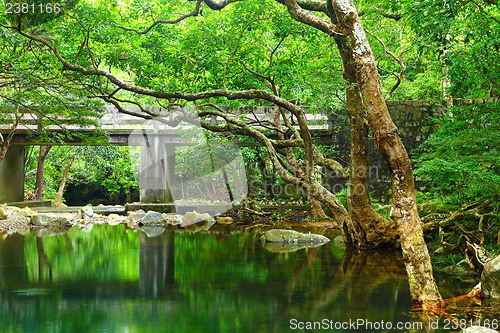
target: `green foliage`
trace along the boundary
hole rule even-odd
[[[462,2],[454,0],[422,0],[403,2],[408,22],[416,35],[416,43],[422,52],[433,56],[435,60],[441,61],[443,69],[446,73],[451,85],[449,91],[453,97],[463,98],[498,96],[500,80],[498,59],[500,55],[500,41],[499,37],[500,29],[499,21],[500,9],[496,3],[487,1],[479,2]]]
[[[138,184],[133,173],[139,168],[139,147],[98,146],[83,146],[79,147],[55,146],[49,152],[45,160],[44,177],[44,183],[48,184],[46,192],[44,194],[44,199],[51,199],[55,198],[63,172],[70,157],[76,155],[75,159],[68,175],[68,184],[75,184],[98,183],[104,188],[104,196],[111,201],[117,203],[120,194],[124,194],[128,199],[133,191],[138,191]],[[38,157],[38,148],[36,148],[35,153],[30,156],[27,161],[25,181],[27,192],[31,192],[34,187],[36,174],[36,168]]]
[[[100,104],[98,100],[87,98],[89,91],[87,86],[60,71],[60,64],[54,61],[53,57],[48,51],[22,39],[14,33],[4,29],[0,29],[0,124],[12,124],[15,116],[24,116],[24,121],[33,127],[29,133],[35,141],[54,142],[62,142],[66,140],[79,140],[85,142],[93,142],[102,141],[103,133],[97,130],[98,126],[97,120],[102,114],[102,110],[98,108]],[[96,129],[92,136],[83,133],[79,133],[66,129],[66,125],[79,126],[92,126]],[[57,131],[45,131],[50,126],[59,130]],[[30,113],[31,117],[27,115],[22,113]]]
[[[420,167],[415,171],[415,175],[422,178],[431,191],[436,191],[448,197],[453,202],[464,202],[470,200],[484,200],[490,198],[498,198],[500,193],[500,115],[498,111],[499,103],[488,103],[488,104],[457,107],[451,109],[449,114],[445,114],[438,121],[441,128],[427,140],[421,148],[422,152],[417,160]]]

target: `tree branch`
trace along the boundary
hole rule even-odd
[[[329,16],[329,13],[327,8],[326,1],[308,0],[300,0],[296,3],[302,8],[309,11],[320,12],[324,13],[325,15]],[[286,5],[286,0],[276,0],[277,2],[281,4]]]
[[[199,15],[201,11],[201,6],[203,2],[202,0],[197,0],[196,6],[194,10],[173,20],[158,20],[152,23],[149,27],[144,30],[141,31],[137,29],[121,26],[118,27],[120,28],[127,31],[131,31],[136,33],[140,35],[145,34],[146,34],[153,29],[156,25],[163,24],[175,24],[180,22],[186,19],[191,17],[195,17]]]
[[[220,10],[224,8],[226,6],[234,2],[240,1],[242,0],[223,0],[219,1],[209,0],[203,0],[204,2],[210,9],[215,10]]]
[[[393,74],[397,77],[397,82],[394,84],[386,95],[385,98],[386,101],[389,100],[393,92],[395,91],[402,81],[404,74],[406,70],[406,67],[402,58],[397,56],[392,52],[388,49],[384,42],[376,35],[372,33],[365,29],[366,32],[372,36],[380,43],[383,48],[385,53],[389,55],[391,57],[400,65],[401,69],[400,73],[397,75]]]
[[[285,4],[290,15],[294,19],[299,22],[306,24],[315,28],[331,36],[337,36],[342,35],[336,31],[336,25],[318,16],[311,13],[304,9],[298,4],[296,0],[285,0]]]

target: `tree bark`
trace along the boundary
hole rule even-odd
[[[391,182],[392,202],[391,216],[397,224],[400,238],[402,251],[409,280],[410,290],[414,308],[428,309],[440,306],[442,299],[432,274],[432,267],[428,250],[423,237],[422,223],[419,217],[416,205],[413,174],[410,160],[396,128],[389,114],[387,106],[382,94],[375,60],[357,12],[352,0],[331,0],[338,21],[337,28],[341,35],[336,37],[349,57],[349,62],[355,68],[356,82],[361,94],[363,104],[366,110],[368,122],[372,131],[375,147],[379,149],[388,167]]]
[[[54,204],[56,205],[60,205],[62,200],[63,194],[69,171],[76,157],[77,156],[72,156],[69,161],[65,168],[59,187],[55,200]]]
[[[322,207],[321,202],[313,197],[310,197],[311,217],[314,219],[322,218],[326,218],[328,217]]]
[[[35,200],[43,200],[43,185],[44,167],[44,163],[45,159],[51,148],[51,146],[47,145],[42,145],[41,147],[40,145],[40,150],[38,158],[37,171],[35,187]]]
[[[395,224],[378,214],[372,207],[369,194],[368,183],[368,130],[369,130],[362,99],[356,80],[356,71],[341,41],[337,41],[344,65],[344,78],[346,82],[346,101],[350,122],[350,133],[351,145],[349,179],[349,187],[347,201],[347,207],[354,224],[358,224],[362,232],[363,239],[358,241],[369,247],[374,247],[393,246],[397,241],[397,228]]]

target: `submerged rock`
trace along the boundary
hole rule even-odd
[[[142,230],[141,231],[145,233],[148,238],[151,238],[156,237],[162,234],[165,230],[165,228],[159,227],[144,227],[140,229]]]
[[[94,212],[92,207],[90,204],[80,208],[79,212],[77,214],[77,218],[82,219],[89,218],[94,216]]]
[[[325,242],[319,243],[318,242],[312,243],[277,243],[265,242],[263,245],[265,249],[271,252],[280,253],[285,253],[294,252],[303,249],[308,248],[312,248],[321,246],[325,244]]]
[[[467,261],[467,260],[464,259],[458,263],[453,265],[448,266],[443,269],[444,272],[448,274],[460,277],[472,277],[476,274],[475,273],[470,267]]]
[[[336,246],[342,249],[346,249],[346,246],[344,238],[342,235],[338,235],[340,236],[336,236],[333,240]]]
[[[154,211],[148,211],[148,212],[140,221],[140,225],[165,225],[166,221],[162,214]]]
[[[496,299],[500,299],[500,255],[494,258],[494,259],[489,261],[484,264],[483,270],[481,276],[481,281],[482,289],[484,293],[485,297]]]
[[[57,215],[49,214],[38,214],[31,217],[31,224],[38,226],[50,227],[51,226],[71,226],[71,224],[66,217],[62,217]]]
[[[325,243],[330,241],[327,237],[317,234],[309,234],[301,233],[293,230],[273,229],[266,232],[260,239],[265,242],[278,243]]]
[[[186,231],[195,232],[204,231],[208,231],[215,223],[215,222],[212,218],[212,221],[197,222],[190,224],[185,225],[183,226]]]

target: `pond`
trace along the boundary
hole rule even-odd
[[[411,302],[402,258],[397,251],[366,251],[358,253],[346,252],[331,242],[323,246],[286,253],[275,253],[264,248],[257,233],[229,230],[194,233],[166,230],[152,238],[138,230],[129,230],[123,225],[114,226],[97,224],[83,229],[74,227],[66,233],[53,236],[37,237],[30,233],[24,235],[12,234],[0,240],[0,321],[3,332],[281,332],[302,332],[316,322],[320,322],[324,331],[367,332],[391,331],[381,329],[380,323],[395,325],[400,322],[406,325],[420,323],[410,316]],[[452,282],[440,279],[441,289],[445,297],[460,295],[471,289],[471,284]],[[362,324],[359,320],[369,321],[374,329],[364,326],[353,327],[353,322]],[[392,331],[414,331],[407,327],[399,330],[392,326]]]

